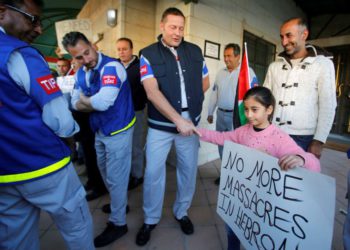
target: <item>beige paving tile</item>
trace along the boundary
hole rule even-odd
[[[223,224],[221,225],[217,225],[217,229],[219,233],[219,238],[223,247],[223,249],[227,249],[227,233],[225,227],[225,225]]]
[[[192,200],[192,206],[206,206],[208,204],[208,200],[206,192],[204,190],[200,190],[198,188],[195,192],[194,196]]]
[[[132,207],[131,205],[130,210],[130,211],[127,215],[127,224],[129,229],[139,229],[143,223],[144,219],[142,207]]]
[[[202,179],[202,184],[204,188],[204,190],[218,190],[218,186],[214,183],[218,176],[214,178],[208,178]]]
[[[209,203],[209,205],[215,205],[217,204],[217,200],[218,190],[209,190],[207,191],[206,192],[208,197]]]
[[[128,193],[128,203],[130,207],[134,208],[138,208],[142,207],[143,203],[143,193],[141,192],[142,190],[139,191],[133,190],[132,191]]]
[[[100,229],[101,232],[106,226],[106,222],[107,224],[109,215],[104,213],[103,213],[101,209],[96,209],[92,211],[93,221],[94,229]]]
[[[224,222],[222,218],[217,214],[216,209],[216,205],[212,205],[211,207],[210,205],[210,210],[212,214],[216,225],[224,225]]]
[[[162,212],[162,216],[158,226],[156,227],[159,228],[168,227],[179,228],[177,221],[174,219],[174,215],[172,209],[172,207],[164,207]]]
[[[223,246],[220,239],[219,238],[219,234],[215,226],[203,226],[199,227],[196,227],[195,233],[194,234],[190,236],[186,236],[186,242],[188,249],[197,249],[214,250],[223,249]]]
[[[176,198],[176,191],[166,191],[164,196],[164,200],[163,205],[165,207],[172,207]]]
[[[215,220],[214,215],[210,207],[206,206],[192,206],[189,213],[189,216],[193,223],[195,227],[195,228],[199,226],[207,226],[214,225],[216,224]]]
[[[166,250],[184,250],[186,249],[184,245],[184,234],[178,228],[168,227],[170,228],[162,227],[156,227],[152,232],[150,241],[147,245],[147,249],[154,250]],[[201,248],[197,248],[195,249],[199,249]]]
[[[218,171],[215,167],[211,166],[203,166],[199,168],[199,174],[201,178],[217,178],[219,176],[219,172]]]

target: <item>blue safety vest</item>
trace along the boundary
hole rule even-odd
[[[42,109],[44,105],[62,94],[52,76],[48,67],[40,53],[26,43],[19,40],[0,31],[0,138],[0,185],[5,185],[21,183],[44,177],[57,171],[68,165],[70,161],[70,150],[62,141],[42,120]],[[15,82],[11,78],[8,71],[7,64],[9,57],[14,50],[19,51],[24,59],[30,75],[30,93],[29,95]]]
[[[90,85],[88,86],[86,82],[86,73],[83,68],[80,68],[77,74],[77,87],[80,87],[86,96],[92,96],[98,92],[103,85],[103,81],[107,81],[111,79],[111,85],[115,84],[120,90],[114,104],[105,111],[95,111],[90,114],[90,122],[91,128],[94,132],[101,130],[104,135],[115,135],[132,127],[136,121],[129,82],[126,80],[122,83],[114,67],[104,66],[108,63],[114,61],[118,63],[116,59],[101,54],[102,60],[99,64],[98,69],[94,70],[90,73]],[[103,70],[103,74],[101,77],[102,68]]]

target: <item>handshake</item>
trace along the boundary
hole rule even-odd
[[[183,136],[190,136],[194,134],[199,135],[197,136],[201,137],[201,134],[200,133],[192,122],[192,121],[182,118],[178,120],[180,121],[175,122],[176,127],[178,132]]]

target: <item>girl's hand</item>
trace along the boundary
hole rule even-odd
[[[280,166],[282,170],[286,170],[286,171],[291,168],[294,168],[300,166],[300,167],[304,165],[305,161],[304,160],[301,156],[297,155],[286,155],[280,158],[278,163]]]

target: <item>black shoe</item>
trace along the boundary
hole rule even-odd
[[[219,177],[214,181],[215,185],[220,185],[220,177]]]
[[[90,183],[89,185],[89,181],[88,183],[84,185],[84,187],[85,191],[89,191],[93,189],[94,188]]]
[[[183,230],[183,233],[188,235],[193,234],[194,230],[193,224],[192,223],[188,216],[184,216],[180,219],[175,218],[177,217],[174,218],[179,222],[182,232]]]
[[[128,190],[130,190],[134,189],[143,183],[143,178],[130,177],[128,186]]]
[[[103,204],[102,211],[105,213],[110,214],[111,212],[110,204],[105,204],[104,206]],[[127,205],[126,208],[126,214],[128,214],[130,210],[129,205]]]
[[[140,246],[144,246],[149,240],[151,235],[151,231],[155,228],[157,224],[146,224],[144,223],[138,232],[136,238],[136,244]]]
[[[106,194],[108,192],[106,191],[98,191],[94,189],[92,189],[86,196],[86,200],[89,201],[91,201],[100,197]]]
[[[127,225],[119,226],[114,225],[112,222],[108,222],[107,225],[106,229],[98,236],[94,239],[94,243],[95,247],[102,247],[107,245],[118,239],[128,232],[128,228]]]

